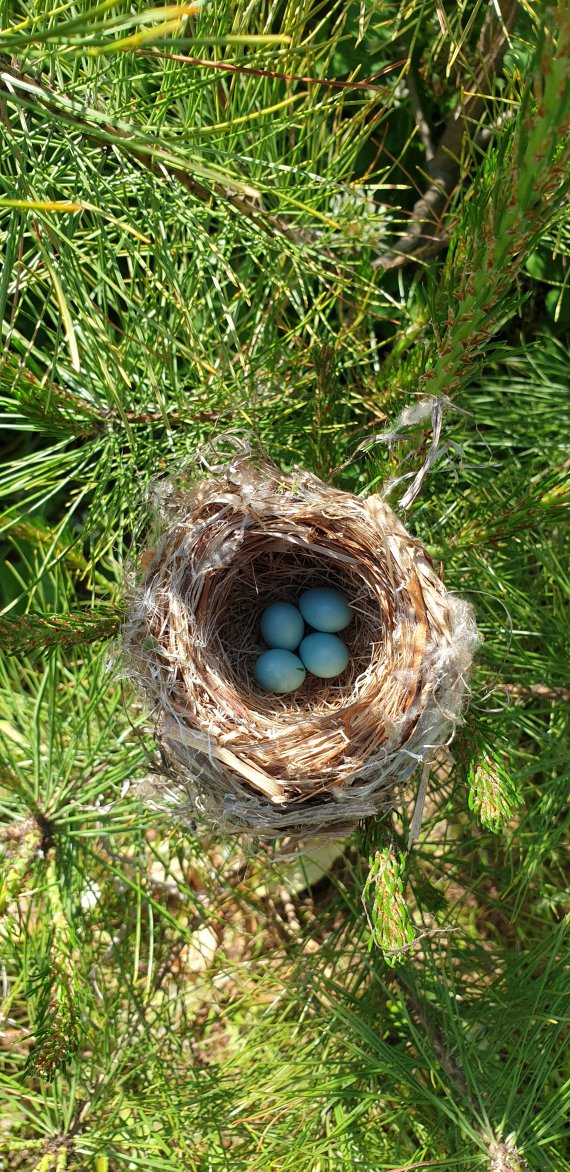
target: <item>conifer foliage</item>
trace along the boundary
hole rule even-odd
[[[569,504],[570,6],[519,0],[225,1],[167,5],[7,0],[0,5],[0,406],[3,430],[0,475],[0,1166],[13,1172],[222,1169],[391,1170],[422,1167],[570,1172],[564,1128],[569,1106],[567,929]],[[447,586],[473,603],[482,640],[472,677],[470,709],[452,745],[433,757],[417,835],[417,776],[387,820],[369,821],[348,837],[300,854],[212,832],[191,809],[181,821],[155,800],[157,773],[168,791],[168,768],[153,737],[153,718],[124,682],[117,646],[126,589],[157,480],[192,461],[197,447],[227,430],[250,436],[285,470],[297,463],[353,494],[382,493],[433,558]]]

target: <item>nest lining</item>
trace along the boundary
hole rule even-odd
[[[393,512],[377,495],[364,500],[332,488],[303,470],[285,474],[246,448],[187,491],[163,486],[163,531],[155,548],[143,557],[145,568],[133,586],[131,610],[122,638],[128,672],[152,706],[160,740],[176,771],[178,809],[204,813],[230,831],[249,830],[260,836],[343,834],[359,820],[393,806],[397,788],[452,735],[461,714],[477,633],[469,604],[445,591],[424,548],[408,534]],[[254,659],[265,649],[258,632],[262,609],[279,599],[295,602],[305,588],[322,585],[336,586],[353,605],[356,616],[342,635],[350,650],[350,662],[342,676],[328,682],[309,675],[299,690],[280,697],[264,692],[254,679]]]

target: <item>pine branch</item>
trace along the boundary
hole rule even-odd
[[[570,704],[570,689],[565,687],[552,686],[538,683],[536,684],[527,684],[513,683],[501,681],[496,690],[505,692],[519,700],[546,699],[553,703]]]
[[[474,811],[485,828],[497,834],[504,832],[509,820],[522,803],[512,779],[508,775],[500,762],[486,754],[483,760],[472,766],[469,782],[469,808]]]
[[[482,826],[496,834],[504,832],[510,820],[521,806],[522,801],[515,784],[508,772],[498,750],[486,742],[484,727],[469,715],[454,744],[454,756],[458,763],[462,781],[468,788],[468,805],[478,818]]]
[[[45,1078],[49,1081],[63,1068],[75,1053],[79,1045],[79,974],[75,952],[77,944],[61,899],[59,875],[53,849],[46,865],[46,891],[50,912],[51,934],[47,971],[39,976],[42,986],[35,1030],[35,1043],[27,1061],[27,1075]]]
[[[0,842],[3,842],[5,849],[0,876],[0,918],[4,915],[11,901],[18,897],[23,882],[38,854],[42,841],[42,832],[37,822],[33,819],[28,819],[24,822],[15,823],[11,826],[0,829]]]
[[[0,63],[0,91],[11,97],[17,96],[18,104],[24,108],[38,111],[45,110],[102,148],[109,146],[134,159],[141,166],[159,179],[166,174],[177,181],[186,190],[206,205],[214,198],[222,199],[252,221],[262,231],[266,232],[273,226],[285,235],[289,234],[289,226],[283,221],[263,215],[260,192],[249,184],[213,167],[206,167],[194,157],[192,168],[180,157],[175,148],[159,146],[134,127],[127,129],[103,116],[95,109],[80,108],[71,100],[43,82],[31,77],[10,65]]]
[[[497,1143],[491,1151],[491,1162],[489,1166],[489,1172],[524,1172],[528,1167],[528,1163],[519,1153],[513,1140],[509,1137],[506,1141]]]
[[[124,613],[120,607],[102,607],[73,611],[63,614],[41,615],[29,614],[22,616],[0,616],[0,636],[5,654],[18,656],[41,650],[45,652],[59,648],[104,640],[113,636],[119,629]]]
[[[393,967],[404,962],[408,951],[415,938],[415,932],[405,900],[403,879],[405,868],[405,857],[401,852],[397,857],[389,846],[377,851],[374,858],[370,859],[370,870],[362,894],[362,900],[371,932],[370,947],[374,942],[381,951],[388,966]],[[368,902],[371,896],[371,910],[368,912]]]
[[[437,293],[428,305],[425,281],[370,277],[370,249],[388,204],[398,213],[398,172],[382,169],[388,151],[407,172],[417,149],[411,113],[430,147],[419,95],[403,98],[404,83],[368,94],[366,74],[392,64],[405,40],[419,63],[453,59],[463,71],[461,119],[475,93],[468,51],[487,5],[401,3],[385,16],[371,4],[316,7],[308,0],[274,9],[239,0],[201,8],[205,43],[216,42],[211,63],[191,35],[160,44],[166,52],[111,51],[119,21],[130,34],[133,12],[84,3],[68,7],[27,8],[17,1],[5,37],[24,46],[5,68],[4,116],[0,110],[0,241],[7,261],[0,279],[2,409],[13,447],[0,473],[1,527],[14,552],[0,577],[6,608],[0,634],[12,654],[0,658],[0,845],[5,864],[1,1029],[7,1075],[2,1089],[0,1149],[12,1164],[54,1172],[54,1167],[137,1163],[147,1168],[320,1166],[483,1168],[511,1172],[523,1163],[569,1172],[562,1139],[569,1094],[560,1075],[567,995],[563,936],[565,840],[568,832],[565,607],[570,588],[565,528],[568,360],[564,322],[546,317],[541,279],[500,345],[509,362],[490,367],[489,340],[519,301],[527,250],[539,248],[547,268],[555,248],[557,291],[564,295],[570,235],[565,187],[561,81],[554,93],[560,7],[547,32],[542,81],[517,120],[535,40],[532,6],[526,3],[509,73],[491,66],[479,89],[513,117],[495,122],[490,152],[468,137],[492,118],[468,116],[461,141],[462,173],[482,165],[465,201],[452,198],[462,222]],[[247,426],[278,461],[333,475],[351,445],[399,415],[426,376],[447,363],[452,346],[451,384],[467,393],[440,431],[457,479],[438,458],[412,516],[418,539],[438,552],[449,588],[473,600],[485,643],[475,674],[464,766],[437,769],[426,803],[413,880],[423,923],[406,908],[406,874],[397,847],[386,855],[385,828],[367,818],[362,832],[369,858],[364,944],[361,858],[350,846],[321,883],[295,895],[277,860],[269,875],[256,843],[237,843],[158,817],[134,781],[148,770],[147,722],[104,668],[104,655],[81,645],[120,627],[108,582],[138,533],[148,480],[185,465],[222,420]],[[429,452],[426,419],[413,410],[410,462],[395,471],[389,443],[374,468],[357,459],[340,472],[342,486],[364,495]],[[282,22],[292,49],[227,51],[227,32],[257,30],[261,20]],[[472,807],[494,831],[515,812],[518,825],[497,844],[465,812],[469,780]],[[176,168],[193,176],[194,159],[230,184],[195,176],[209,193],[189,193]],[[66,616],[68,576],[97,584],[98,608],[85,590]],[[264,197],[243,212],[231,183],[243,174]],[[521,814],[502,774],[521,785]],[[15,615],[14,581],[28,612]],[[279,227],[284,206],[294,228]]]
[[[159,180],[165,175],[175,180],[198,200],[207,206],[213,199],[223,200],[225,204],[250,220],[258,231],[272,236],[276,233],[295,242],[315,243],[318,238],[313,231],[305,232],[293,226],[283,217],[265,213],[262,192],[250,184],[212,166],[206,166],[194,157],[191,168],[175,147],[158,145],[136,128],[126,129],[115,121],[108,120],[96,109],[80,108],[70,99],[53,88],[6,63],[0,62],[0,93],[17,100],[21,107],[32,110],[45,110],[102,148],[111,146],[133,160]],[[0,100],[0,113],[4,107]],[[4,109],[4,121],[8,117]]]
[[[538,63],[541,73],[535,80],[534,95],[528,93],[511,143],[465,216],[465,224],[456,239],[439,285],[439,306],[434,307],[434,324],[436,357],[433,365],[419,380],[418,395],[454,395],[463,386],[485,354],[489,342],[508,313],[508,299],[517,275],[536,242],[556,219],[570,185],[568,170],[570,153],[570,11],[557,9],[558,25],[556,42],[546,30]],[[437,324],[443,307],[446,313],[441,331]]]
[[[489,87],[500,70],[509,41],[509,36],[520,10],[518,0],[502,0],[500,5],[494,0],[490,0],[487,16],[481,34],[479,45],[482,60],[469,87],[471,92],[461,98],[449,118],[442,136],[432,157],[427,156],[426,172],[431,181],[429,187],[414,206],[408,228],[390,249],[377,258],[374,264],[374,268],[389,269],[400,266],[414,259],[424,259],[435,254],[449,243],[449,235],[443,227],[442,218],[452,193],[460,178],[464,139],[471,133],[471,128],[478,124],[485,107],[484,88]],[[418,103],[413,73],[408,78],[410,94],[425,145],[431,148],[429,137]]]

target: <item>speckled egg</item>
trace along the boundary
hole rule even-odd
[[[347,647],[338,637],[332,634],[316,632],[305,637],[299,646],[299,655],[307,670],[315,676],[325,679],[331,679],[342,673],[348,664],[349,654]]]
[[[330,587],[317,587],[304,592],[299,599],[299,609],[306,622],[317,631],[329,633],[340,631],[347,627],[353,617],[353,613],[346,600],[340,592]]]
[[[275,648],[263,653],[256,661],[255,668],[255,676],[257,681],[264,690],[278,694],[285,694],[291,692],[300,686],[305,680],[305,668],[300,658],[287,649]]]
[[[303,637],[305,628],[303,618],[298,608],[287,602],[277,602],[268,607],[264,612],[261,619],[261,633],[264,640],[270,648],[278,648],[292,651],[296,649]]]

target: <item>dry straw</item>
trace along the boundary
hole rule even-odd
[[[425,550],[377,495],[362,499],[338,490],[299,468],[286,474],[240,439],[226,437],[225,450],[198,454],[193,481],[186,475],[159,486],[159,531],[144,554],[131,589],[131,609],[122,637],[128,673],[152,707],[158,737],[172,767],[179,813],[203,814],[227,831],[246,831],[261,836],[296,838],[345,833],[359,820],[391,808],[399,786],[451,738],[460,717],[477,636],[470,605],[446,591]],[[278,599],[295,602],[304,588],[331,584],[341,589],[356,611],[343,637],[350,647],[350,664],[339,679],[327,682],[308,675],[302,688],[285,696],[268,695],[254,681],[254,661],[264,648],[258,631],[261,610]]]

